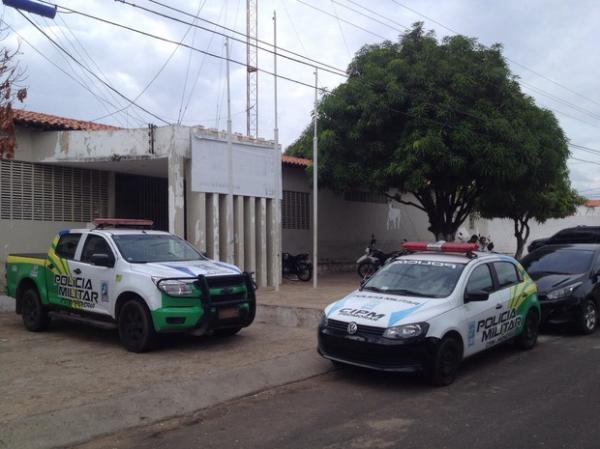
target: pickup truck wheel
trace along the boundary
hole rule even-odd
[[[22,308],[21,310],[23,323],[27,330],[34,332],[38,332],[46,330],[50,321],[47,310],[45,309],[40,300],[37,290],[33,288],[30,288],[25,291],[21,299]]]
[[[147,351],[152,347],[156,335],[150,315],[147,310],[141,302],[135,299],[133,300],[128,300],[120,309],[118,320],[118,325],[120,340],[123,346],[129,351],[139,353]]]
[[[435,386],[447,386],[455,381],[462,357],[462,349],[460,344],[454,337],[445,337],[439,344],[432,357],[428,373],[431,384]]]
[[[237,328],[232,328],[218,329],[214,330],[214,335],[224,337],[228,336],[232,336],[238,333],[242,328],[240,327],[235,327]]]
[[[532,349],[535,345],[537,341],[539,326],[539,317],[537,312],[533,309],[528,312],[526,316],[524,324],[523,329],[520,335],[516,337],[516,342],[518,347],[523,350],[527,350]]]
[[[587,299],[582,302],[579,314],[577,323],[580,333],[587,335],[593,333],[598,323],[598,309],[595,302],[591,299]]]

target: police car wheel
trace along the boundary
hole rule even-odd
[[[118,324],[119,334],[121,343],[128,351],[138,353],[148,351],[152,346],[155,339],[155,333],[152,321],[148,312],[142,303],[137,300],[128,300],[121,308],[119,313]]]
[[[578,326],[579,330],[582,334],[587,335],[593,333],[598,323],[598,309],[596,304],[592,299],[588,299],[582,302],[578,319]]]
[[[521,349],[526,350],[532,349],[536,345],[537,341],[539,326],[539,318],[538,313],[534,310],[530,310],[526,316],[525,321],[522,332],[516,339],[517,346]]]
[[[447,386],[455,381],[462,357],[462,349],[460,344],[454,337],[445,337],[440,343],[434,353],[431,361],[431,365],[429,369],[429,381],[435,386]]]
[[[37,290],[32,287],[24,292],[22,299],[21,310],[23,323],[26,329],[33,332],[38,332],[46,330],[50,321],[47,310],[43,306],[40,300]]]
[[[237,328],[232,328],[218,329],[214,330],[214,335],[217,336],[223,337],[232,336],[238,333],[242,328],[240,327],[235,327]]]

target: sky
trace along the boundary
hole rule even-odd
[[[524,92],[532,96],[539,106],[553,110],[571,143],[588,149],[571,147],[572,157],[568,163],[573,186],[588,198],[600,198],[600,92],[599,85],[600,53],[597,49],[600,33],[600,7],[596,1],[530,0],[477,1],[473,0],[258,0],[258,39],[273,43],[273,13],[277,15],[277,46],[344,70],[361,46],[395,39],[415,22],[421,21],[440,38],[457,32],[477,39],[485,45],[501,43],[513,73],[519,77]],[[24,109],[128,127],[142,127],[151,122],[160,126],[165,122],[225,129],[227,120],[226,65],[224,61],[176,44],[182,42],[186,45],[221,56],[226,55],[223,36],[112,0],[54,0],[57,4],[172,40],[175,44],[162,41],[60,9],[54,20],[27,15],[49,36],[110,86],[154,115],[138,109],[77,65],[14,9],[2,6],[4,20],[12,29],[6,29],[4,45],[14,49],[20,42],[20,63],[26,71],[28,94]],[[278,57],[278,73],[303,84],[282,79],[278,81],[278,121],[280,141],[284,147],[293,142],[310,122],[314,101],[314,67]],[[246,0],[156,0],[243,33],[246,29]],[[271,74],[258,72],[258,135],[267,139],[273,139],[274,117],[274,83]],[[233,132],[246,133],[246,68],[242,65],[230,63],[231,104]],[[159,6],[150,0],[126,0],[140,6],[191,22],[195,20]],[[330,89],[345,81],[342,76],[319,70],[319,87]],[[230,39],[230,58],[245,63],[246,45]],[[267,72],[273,71],[273,54],[259,49],[258,68]],[[241,37],[197,19],[196,25]]]

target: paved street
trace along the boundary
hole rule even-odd
[[[600,429],[597,424],[600,413],[600,332],[590,337],[562,334],[543,335],[537,348],[527,353],[519,352],[511,346],[502,347],[466,362],[457,382],[448,388],[433,389],[417,377],[400,377],[355,369],[344,369],[217,406],[194,415],[114,435],[82,445],[79,449],[114,448],[118,449],[257,448],[383,448],[511,449],[556,448],[578,449],[599,447]]]

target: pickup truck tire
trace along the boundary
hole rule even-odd
[[[446,336],[441,341],[434,352],[431,359],[428,374],[430,383],[435,386],[447,386],[455,381],[462,358],[462,348],[460,342],[455,338],[451,336]]]
[[[214,330],[214,335],[217,336],[223,337],[232,336],[238,333],[242,328],[240,327],[235,327],[237,328],[232,328],[218,329]]]
[[[34,332],[38,332],[46,330],[50,322],[48,312],[42,304],[37,291],[35,288],[28,288],[23,294],[21,301],[21,311],[23,323],[27,330]]]
[[[137,299],[131,299],[126,301],[120,309],[118,319],[118,327],[120,340],[122,344],[128,351],[138,353],[144,352],[152,348],[156,338],[156,335],[150,315],[146,307]]]
[[[532,309],[527,313],[521,334],[516,337],[516,343],[518,347],[523,350],[530,350],[536,345],[537,341],[539,326],[539,317],[537,311]]]

